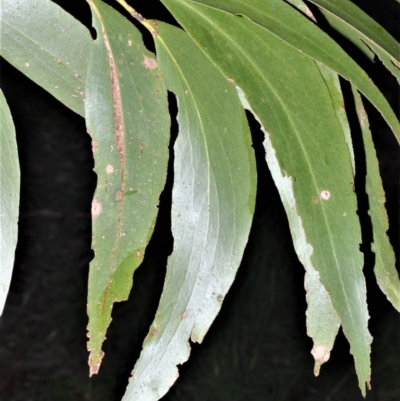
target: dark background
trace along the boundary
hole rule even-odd
[[[0,325],[0,401],[119,401],[123,395],[129,376],[155,312],[162,289],[167,258],[172,249],[169,213],[173,173],[170,165],[167,185],[161,197],[159,217],[142,266],[136,271],[132,295],[128,301],[116,305],[104,349],[106,354],[99,375],[89,380],[86,345],[86,292],[88,265],[93,255],[90,248],[91,232],[90,205],[96,183],[90,140],[83,120],[2,60],[1,65],[1,87],[8,101],[16,127],[21,169],[21,199],[18,246],[11,289]],[[230,400],[234,401],[305,400],[362,400],[347,342],[340,332],[328,364],[324,365],[318,378],[313,377],[312,341],[306,336],[304,272],[294,253],[284,211],[264,160],[262,134],[253,118],[249,116],[258,163],[259,185],[254,223],[247,248],[235,282],[224,302],[222,310],[202,345],[193,345],[191,359],[180,370],[180,378],[163,400],[187,401]],[[374,339],[372,346],[372,390],[366,400],[393,401],[400,400],[400,318],[377,286],[372,270],[373,256],[368,245],[363,247],[371,318],[370,329]],[[367,106],[380,161],[391,227],[389,234],[398,256],[399,230],[399,153],[396,141],[376,111]],[[398,39],[399,4],[392,0],[373,1],[357,0],[357,4],[372,16]],[[372,76],[395,109],[399,111],[397,83],[379,63],[371,64],[347,44],[343,43]],[[353,133],[359,167],[356,179],[364,241],[368,244],[371,238],[364,187],[365,173],[360,133],[354,128]],[[157,0],[139,2],[138,10],[146,17],[174,22]],[[90,27],[90,11],[85,1],[57,0],[59,4]],[[176,115],[175,100],[170,95],[171,114]],[[171,146],[177,133],[177,125],[173,122]],[[354,123],[354,113],[350,109],[349,120]],[[348,99],[348,88],[344,82],[344,92]],[[147,35],[146,44],[152,46]]]

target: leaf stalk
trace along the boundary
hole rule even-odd
[[[124,0],[116,0],[127,12],[149,30],[151,34],[155,37],[158,35],[157,31],[156,31],[151,23],[147,20],[139,13]]]

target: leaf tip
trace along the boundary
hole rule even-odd
[[[320,346],[315,346],[311,351],[312,356],[314,357],[315,362],[314,371],[314,375],[317,377],[319,374],[321,365],[328,361],[330,357],[330,352],[328,348],[323,345],[318,345]]]
[[[101,365],[102,360],[104,356],[104,352],[102,350],[97,358],[93,355],[93,351],[91,351],[89,357],[89,365],[90,371],[89,376],[92,377],[93,375],[98,373]]]

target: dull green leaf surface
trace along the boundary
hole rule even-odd
[[[361,235],[357,213],[357,203],[353,188],[353,171],[349,150],[326,85],[314,61],[249,19],[241,17],[195,2],[184,0],[163,0],[163,2],[208,56],[238,88],[244,105],[253,111],[264,129],[267,162],[279,191],[287,213],[296,251],[306,269],[311,264],[319,273],[322,284],[330,294],[333,306],[341,321],[344,332],[350,343],[350,350],[354,357],[360,387],[365,394],[365,385],[370,379],[370,344],[372,340],[367,327],[369,318],[366,301],[366,287],[362,270],[363,260],[359,250]]]
[[[5,58],[8,62],[50,93],[60,101],[80,115],[84,116],[84,96],[87,65],[90,44],[92,39],[87,28],[56,4],[49,0],[32,0],[26,1],[2,0],[0,14],[1,27],[0,32],[0,55]]]
[[[91,373],[97,373],[103,355],[101,349],[107,328],[110,323],[113,303],[127,299],[132,285],[132,275],[143,259],[145,249],[153,231],[158,209],[159,196],[165,184],[168,157],[169,129],[170,125],[165,86],[161,78],[154,55],[146,50],[140,33],[131,23],[114,10],[98,0],[90,0],[93,17],[93,23],[98,35],[92,45],[87,79],[85,109],[88,130],[91,135],[97,176],[97,187],[92,204],[93,232],[92,247],[96,255],[90,266],[89,279],[88,309],[89,321],[88,329],[90,357],[89,362]]]
[[[224,12],[234,16],[238,19],[242,16],[249,19],[256,25],[266,30],[270,36],[274,35],[284,42],[297,49],[306,55],[324,64],[348,80],[364,94],[381,113],[393,131],[400,143],[400,125],[398,119],[385,98],[376,87],[365,73],[332,39],[301,13],[282,0],[232,0],[228,2],[223,0],[162,0],[165,5],[177,4],[184,5],[190,10],[201,7],[205,10],[212,10]],[[249,35],[243,31],[242,35]],[[198,14],[193,14],[194,18]]]
[[[306,314],[307,333],[313,340],[314,345],[312,351],[315,361],[314,374],[318,377],[321,365],[329,360],[332,349],[341,324],[340,319],[333,307],[329,293],[325,289],[320,282],[319,274],[313,269],[307,269],[305,276],[305,284],[307,304],[308,306]],[[351,161],[353,174],[353,179],[355,174],[355,164],[354,153],[350,129],[344,106],[344,101],[341,89],[338,75],[323,64],[315,62],[324,80],[330,96],[335,113],[340,123]]]
[[[14,126],[10,112],[2,91],[0,89],[0,317],[2,314],[10,284],[14,262],[14,257],[17,240],[18,228],[19,202],[20,184],[20,174],[16,139]]]
[[[372,250],[375,254],[375,262],[374,271],[379,286],[382,291],[395,308],[400,312],[400,282],[398,273],[395,266],[395,255],[387,234],[389,227],[387,213],[385,207],[385,195],[379,171],[379,165],[374,146],[368,120],[361,97],[357,91],[353,87],[353,93],[355,97],[356,107],[361,129],[366,157],[366,167],[367,171],[366,180],[366,191],[368,195],[369,205],[369,216],[370,214],[373,230],[373,237]]]
[[[371,51],[377,55],[392,74],[400,81],[400,45],[386,30],[349,0],[309,0],[318,6],[323,15],[334,29],[338,31],[368,55]]]
[[[177,97],[179,111],[178,115],[179,133],[175,144],[174,181],[172,205],[172,231],[174,238],[174,249],[169,259],[164,289],[155,319],[145,340],[140,358],[135,366],[123,401],[156,401],[164,395],[178,377],[177,365],[186,362],[190,353],[189,339],[195,342],[201,342],[221,307],[224,298],[234,278],[247,242],[254,209],[256,187],[255,164],[250,135],[245,114],[234,88],[198,48],[185,32],[179,29],[160,22],[154,22],[158,34],[155,39],[159,65],[167,86]]]

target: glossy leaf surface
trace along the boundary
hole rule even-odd
[[[92,374],[97,372],[102,358],[101,346],[105,338],[105,333],[110,322],[113,303],[127,299],[132,285],[132,275],[143,259],[145,249],[153,231],[158,209],[159,196],[165,184],[167,166],[170,123],[165,88],[153,54],[146,50],[140,33],[133,25],[113,9],[98,0],[90,0],[93,17],[93,23],[98,35],[92,46],[87,79],[85,110],[88,130],[91,135],[97,176],[97,187],[92,204],[94,261],[90,264],[88,306],[89,324],[88,329],[90,357],[89,363]]]
[[[10,112],[2,91],[0,89],[0,317],[3,311],[10,284],[14,262],[14,257],[17,240],[18,228],[19,202],[20,186],[20,174],[16,139],[14,126]]]
[[[353,189],[353,172],[350,154],[341,126],[331,102],[328,89],[315,62],[260,26],[245,18],[188,0],[163,0],[167,7],[210,58],[238,88],[244,104],[256,115],[264,130],[267,162],[279,191],[287,213],[296,251],[306,270],[313,269],[319,272],[322,284],[330,294],[333,306],[339,316],[344,332],[350,343],[350,350],[354,356],[360,387],[365,393],[365,383],[370,381],[370,349],[371,337],[367,329],[368,317],[365,281],[362,271],[363,260],[358,249],[361,237],[358,219],[356,198]]]
[[[155,401],[162,397],[178,377],[177,365],[186,362],[190,353],[189,339],[195,342],[201,342],[221,307],[224,297],[233,281],[247,241],[253,214],[256,188],[255,164],[250,135],[245,114],[237,97],[235,89],[213,65],[182,30],[159,22],[154,22],[158,34],[155,39],[159,65],[167,86],[177,96],[179,133],[175,144],[174,179],[172,213],[172,230],[174,238],[174,250],[169,259],[164,289],[155,319],[144,343],[141,355],[133,371],[132,377],[123,400],[128,401]]]
[[[84,116],[84,96],[87,65],[90,44],[92,40],[88,29],[60,7],[50,0],[32,0],[26,1],[2,0],[0,18],[1,23],[0,40],[0,55],[35,82],[67,106],[80,115]]]

